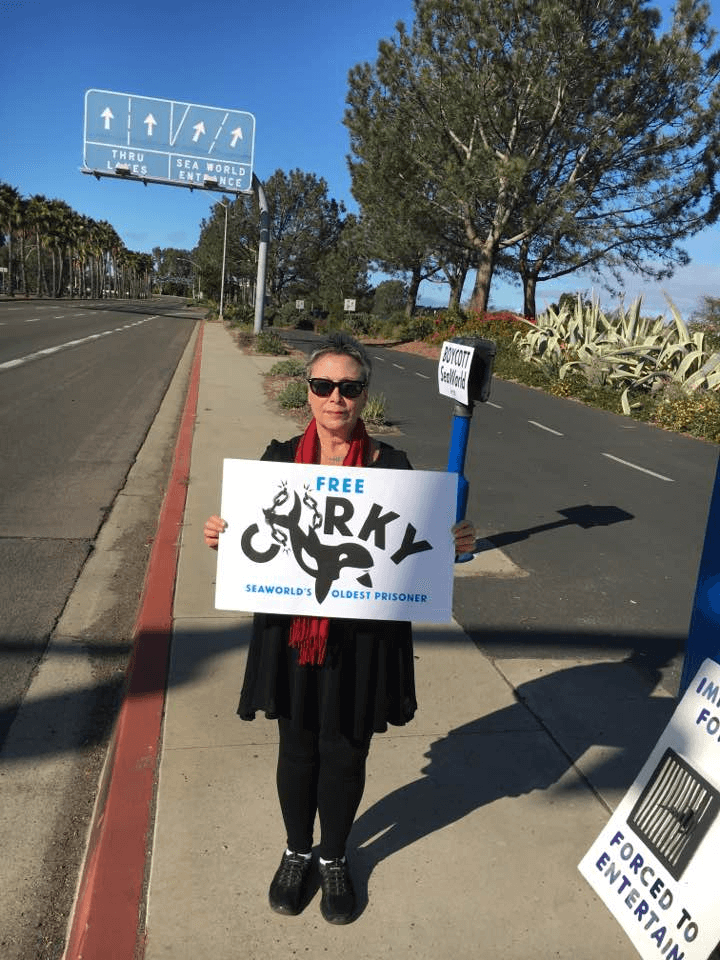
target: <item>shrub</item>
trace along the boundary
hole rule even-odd
[[[405,335],[412,341],[422,341],[432,333],[434,329],[434,323],[433,318],[425,316],[419,315],[405,321],[404,326]]]
[[[286,355],[288,351],[279,335],[275,331],[264,330],[259,333],[255,339],[255,348],[258,353],[272,355]]]
[[[307,386],[302,380],[291,380],[278,396],[278,401],[281,407],[288,409],[301,409],[307,405]]]
[[[492,340],[498,344],[510,344],[518,332],[529,329],[528,324],[535,323],[529,318],[522,318],[508,311],[500,311],[495,313],[475,314],[470,314],[468,318],[468,325],[473,334]]]
[[[720,396],[714,391],[697,391],[690,395],[683,392],[681,388],[673,386],[667,389],[657,401],[651,418],[657,425],[673,431],[690,433],[694,436],[715,442],[720,442]]]
[[[365,422],[380,425],[386,424],[386,399],[384,394],[374,394],[369,396],[368,401],[363,411],[362,417]]]
[[[273,366],[268,373],[269,376],[277,376],[304,377],[306,368],[305,362],[297,358],[292,358],[280,361]]]
[[[294,301],[288,301],[280,305],[273,315],[273,324],[285,327],[298,327],[299,324],[307,320],[307,312],[304,310],[298,310],[295,306]]]
[[[373,326],[375,318],[368,314],[364,313],[349,313],[345,318],[343,328],[356,337],[369,334]]]
[[[456,335],[462,335],[466,333],[466,317],[461,311],[455,310],[449,310],[438,312],[433,319],[433,327],[432,331],[425,339],[432,344],[440,344],[444,341]]]
[[[254,308],[248,305],[230,303],[224,306],[223,311],[223,321],[231,327],[235,327],[247,325],[252,325],[254,321]]]
[[[404,315],[399,316],[395,315],[390,317],[377,317],[373,319],[373,323],[369,332],[370,334],[379,338],[388,340],[400,338],[402,329],[405,319]]]

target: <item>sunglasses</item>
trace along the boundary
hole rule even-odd
[[[321,378],[308,378],[307,381],[313,394],[319,397],[326,398],[332,395],[336,387],[337,387],[342,397],[349,399],[354,399],[358,398],[366,386],[366,382],[359,380],[349,380],[333,381],[329,379]]]

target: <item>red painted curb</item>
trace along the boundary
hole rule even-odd
[[[151,553],[135,630],[133,653],[128,669],[125,697],[118,716],[98,797],[63,960],[137,960],[144,950],[144,930],[140,929],[147,855],[152,833],[152,812],[164,707],[180,532],[183,520],[189,473],[193,429],[196,415],[203,333],[202,324],[198,333],[187,396],[175,449],[174,462]]]

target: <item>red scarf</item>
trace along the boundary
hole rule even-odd
[[[298,661],[300,665],[320,665],[324,663],[329,631],[329,619],[304,616],[296,616],[292,622],[289,641],[290,646],[298,649],[299,653]],[[350,439],[350,446],[342,466],[363,466],[369,462],[370,440],[363,421],[359,419],[356,423]],[[316,421],[313,417],[298,445],[295,456],[295,463],[315,464],[319,462],[319,446]]]

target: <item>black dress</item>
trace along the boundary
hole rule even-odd
[[[403,725],[412,719],[417,708],[414,679],[414,665],[411,623],[402,621],[331,619],[325,663],[319,666],[297,665],[297,651],[288,644],[292,616],[283,614],[256,613],[254,619],[238,713],[243,720],[253,720],[257,710],[262,710],[268,719],[287,718],[300,728],[315,730],[327,735],[339,733],[354,740],[364,740],[374,732],[386,731],[388,724]],[[404,453],[380,441],[380,453],[371,466],[394,469],[412,469]],[[293,462],[300,436],[287,442],[272,441],[261,459],[278,462]]]

